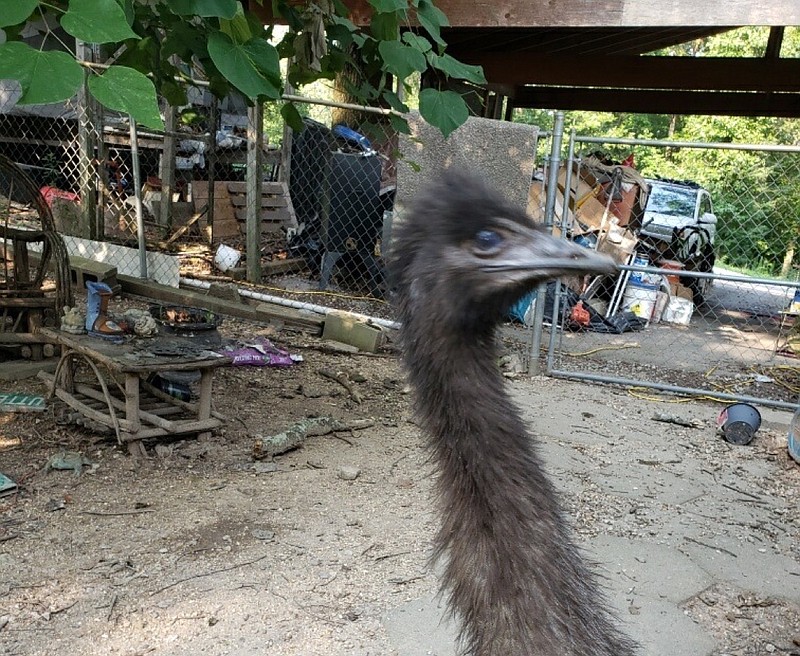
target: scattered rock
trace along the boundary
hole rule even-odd
[[[267,529],[255,528],[250,532],[255,539],[265,541],[273,541],[276,535],[274,531]]]
[[[346,466],[346,465],[339,468],[337,472],[337,475],[341,480],[350,481],[357,479],[360,475],[362,471],[358,468],[353,466]]]
[[[251,469],[257,474],[272,473],[278,471],[278,465],[273,462],[256,462],[251,465]]]

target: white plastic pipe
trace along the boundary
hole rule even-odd
[[[297,301],[250,290],[246,289],[237,288],[240,295],[246,297],[274,304],[301,310],[305,310],[324,315],[332,311],[337,311],[334,309],[319,305]],[[400,325],[399,323],[358,313],[347,312],[357,318],[379,326],[391,329],[399,329]],[[181,277],[180,280],[181,285],[202,289],[207,289],[211,286],[211,282]]]

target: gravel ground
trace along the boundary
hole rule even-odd
[[[227,427],[208,439],[148,442],[149,461],[136,462],[110,438],[56,423],[53,413],[1,415],[0,470],[20,483],[20,494],[0,499],[0,653],[12,655],[161,654],[248,654],[381,656],[394,654],[382,622],[385,611],[437,590],[437,579],[427,560],[436,523],[429,499],[433,474],[417,427],[410,420],[409,399],[394,354],[339,355],[318,339],[297,333],[270,334],[262,327],[227,319],[220,330],[228,337],[268,334],[273,341],[304,357],[304,362],[290,369],[222,368],[215,378],[215,408],[229,417]],[[663,529],[669,501],[643,495],[631,501],[609,491],[602,474],[630,459],[620,433],[647,422],[654,407],[669,407],[661,397],[637,398],[620,389],[608,388],[605,401],[582,407],[578,424],[547,410],[565,401],[575,407],[584,387],[573,382],[521,376],[509,382],[517,397],[526,399],[525,416],[547,444],[566,445],[587,468],[564,489],[564,502],[581,541],[605,535],[651,539]],[[695,401],[681,407],[682,414],[702,418],[707,427],[701,440],[687,428],[663,423],[664,439],[687,442],[686,454],[700,469],[740,471],[737,487],[783,503],[774,525],[740,528],[779,552],[800,562],[798,495],[800,471],[785,455],[785,427],[766,422],[754,448],[734,449],[713,435],[707,420],[719,407]],[[785,654],[800,651],[800,610],[786,600],[715,585],[687,602],[684,610],[715,637],[718,654],[762,654],[766,643]],[[371,419],[372,427],[309,438],[302,447],[268,460],[253,459],[254,444],[304,418]],[[79,451],[91,461],[82,474],[44,469],[49,458],[64,449]],[[323,368],[348,372],[362,400],[358,404],[343,387],[318,373]],[[582,432],[611,437],[602,447],[582,441]],[[702,498],[692,508],[712,526],[719,515],[704,511]],[[41,383],[25,380],[14,389],[44,393]],[[553,473],[560,486],[563,472]]]

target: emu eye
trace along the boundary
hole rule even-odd
[[[475,237],[475,244],[478,250],[482,252],[490,252],[496,250],[503,242],[503,236],[494,230],[485,229],[478,232]]]

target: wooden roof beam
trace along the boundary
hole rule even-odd
[[[739,93],[733,92],[597,89],[557,87],[530,86],[517,88],[513,98],[514,107],[525,108],[668,114],[684,114],[734,116],[760,116],[800,118],[800,94],[790,93]]]
[[[494,84],[517,85],[532,84],[631,88],[739,91],[800,91],[800,59],[689,57],[625,56],[586,57],[561,57],[549,55],[518,53],[474,53],[464,58],[467,63],[481,63],[488,81]]]
[[[754,25],[800,25],[800,4],[795,0],[773,0],[758,2],[747,0],[733,0],[706,2],[695,0],[592,0],[560,0],[556,2],[535,2],[525,0],[436,0],[436,6],[444,12],[452,27],[643,27]],[[373,9],[367,0],[343,0],[351,12],[351,19],[358,25],[368,25]],[[274,22],[270,3],[253,2],[247,2],[250,9],[268,23]]]

